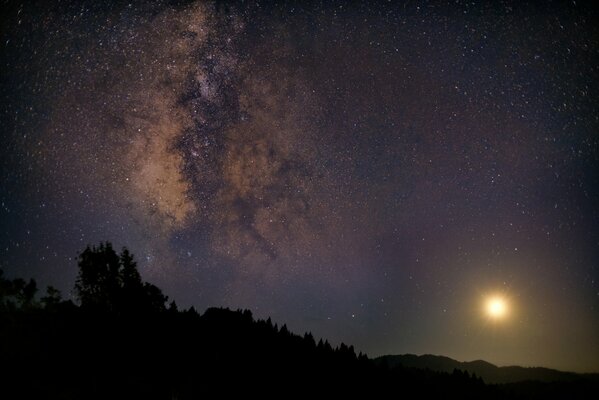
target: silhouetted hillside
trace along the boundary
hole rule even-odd
[[[461,362],[444,356],[403,354],[405,355],[389,355],[377,358],[376,363],[385,363],[391,367],[400,366],[421,369],[429,369],[433,371],[444,372],[451,372],[455,369],[465,371],[480,377],[487,383],[510,383],[526,381],[553,382],[573,382],[581,380],[599,380],[599,374],[579,374],[538,367],[527,368],[518,366],[498,367],[488,362],[482,360],[478,360],[469,362]]]
[[[518,398],[523,393],[548,397],[546,387],[506,388],[484,384],[481,379],[457,370],[439,372],[389,364],[392,358],[375,363],[363,354],[356,354],[353,347],[344,344],[334,347],[325,340],[317,340],[309,333],[300,336],[269,320],[255,320],[250,311],[209,308],[201,315],[192,308],[180,311],[173,301],[167,308],[167,299],[157,287],[141,280],[132,255],[125,249],[118,255],[108,243],[84,250],[78,259],[79,273],[75,289],[80,305],[64,300],[56,289],[48,288],[46,295],[37,300],[35,280],[7,279],[0,274],[0,398],[13,399],[190,399],[239,396],[265,398],[344,396],[377,397],[390,394],[394,397],[417,396],[425,398],[495,399]],[[570,399],[596,393],[596,386],[578,385],[549,392],[563,394],[566,389]]]
[[[342,344],[334,348],[326,341],[316,340],[308,333],[302,336],[290,333],[285,325],[279,327],[268,320],[253,320],[251,312],[211,308],[201,315],[193,310],[179,311],[172,310],[159,313],[121,316],[108,313],[90,312],[67,303],[58,310],[2,313],[0,334],[2,341],[0,357],[3,361],[3,398],[32,398],[97,399],[116,398],[195,399],[218,392],[224,395],[259,395],[268,397],[313,396],[318,393],[331,395],[380,394],[397,387],[414,390],[437,397],[444,393],[466,398],[476,398],[483,395],[501,399],[500,392],[463,373],[449,374],[385,368],[375,365],[363,355],[356,355],[352,347]]]

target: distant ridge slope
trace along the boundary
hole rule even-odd
[[[385,363],[390,367],[397,367],[402,366],[407,368],[428,369],[434,371],[451,373],[454,369],[466,371],[470,374],[475,374],[483,379],[487,383],[501,384],[528,381],[551,382],[569,382],[586,379],[599,380],[599,374],[580,374],[539,367],[525,367],[515,366],[499,367],[482,360],[478,360],[467,362],[461,362],[448,357],[426,354],[427,355],[402,354],[404,355],[388,355],[376,358],[376,363]]]

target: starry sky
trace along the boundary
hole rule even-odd
[[[69,299],[77,272],[75,257],[86,245],[108,240],[135,253],[143,278],[155,284],[181,306],[250,308],[257,317],[270,317],[297,332],[310,331],[335,343],[343,341],[372,356],[397,353],[440,354],[463,360],[483,359],[501,365],[541,366],[599,373],[599,106],[596,93],[599,75],[599,10],[573,1],[533,5],[522,2],[347,2],[219,3],[184,1],[122,2],[5,0],[0,11],[0,266],[9,277],[34,277],[40,285],[54,284]],[[481,313],[482,302],[491,294],[501,294],[509,303],[508,317],[492,322]]]

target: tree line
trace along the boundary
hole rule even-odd
[[[450,374],[375,363],[364,354],[343,343],[333,347],[327,340],[317,339],[309,332],[299,335],[290,332],[286,325],[280,326],[269,319],[256,321],[250,311],[209,308],[202,315],[192,307],[180,311],[155,285],[142,281],[134,256],[125,248],[118,254],[109,242],[85,248],[77,258],[78,273],[74,288],[76,302],[65,300],[55,288],[49,286],[38,300],[36,282],[32,280],[9,279],[0,274],[0,375],[5,383],[0,386],[0,398],[89,399],[121,398],[174,399],[193,399],[218,396],[303,397],[341,396],[364,397],[404,397],[413,392],[421,396],[452,398],[504,398],[508,395],[497,386],[487,385],[479,378],[460,371]]]

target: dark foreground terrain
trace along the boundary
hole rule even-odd
[[[194,309],[178,310],[175,304],[166,305],[166,298],[157,287],[141,281],[132,257],[126,250],[118,256],[109,245],[86,249],[79,257],[79,276],[75,289],[80,305],[61,300],[59,292],[51,288],[38,300],[35,281],[11,280],[0,276],[0,399],[193,399],[237,395],[285,398],[298,397],[348,396],[412,398],[419,397],[475,399],[532,398],[596,398],[599,385],[595,378],[556,382],[523,382],[506,385],[486,384],[477,375],[455,369],[446,372],[415,368],[391,361],[371,360],[343,343],[334,348],[326,341],[316,339],[310,334],[296,335],[268,320],[255,320],[250,312],[211,308],[200,315]]]
[[[578,382],[588,380],[599,381],[599,374],[581,374],[556,370],[547,368],[511,366],[499,367],[483,360],[479,360],[468,362],[461,362],[448,357],[433,355],[423,355],[419,356],[411,354],[405,354],[403,355],[388,355],[376,358],[375,362],[381,364],[385,363],[390,367],[396,367],[400,366],[409,368],[424,369],[428,369],[439,372],[451,372],[454,370],[459,370],[474,374],[482,378],[486,383],[499,384],[509,384],[529,381],[533,381],[549,383],[554,382]]]

